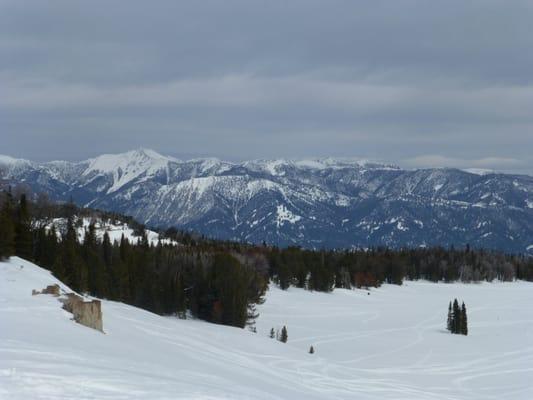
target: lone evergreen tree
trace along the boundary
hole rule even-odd
[[[310,345],[309,354],[314,354],[315,350],[314,352],[314,348],[315,347],[311,346]]]
[[[270,331],[270,338],[273,338],[271,339],[275,338],[275,331],[273,327],[272,327]]]
[[[286,343],[288,339],[288,332],[286,326],[283,326],[282,330],[281,331],[280,339],[279,340],[284,343]]]

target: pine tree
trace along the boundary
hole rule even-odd
[[[98,250],[98,244],[95,225],[92,221],[85,233],[83,244],[83,251],[84,259],[87,264],[88,270],[88,288],[91,295],[99,297],[105,297],[107,294],[106,285],[105,267],[102,259],[100,258]]]
[[[110,268],[112,263],[112,246],[109,235],[107,231],[105,231],[103,236],[102,243],[102,250],[103,254],[102,254],[104,262],[107,268]]]
[[[33,260],[33,244],[31,228],[31,219],[28,207],[27,199],[25,194],[21,194],[16,213],[15,228],[15,249],[16,255],[28,260]]]
[[[67,217],[67,228],[62,240],[61,246],[62,248],[61,257],[63,266],[58,266],[57,270],[63,270],[65,275],[64,280],[66,284],[70,286],[75,290],[82,292],[87,291],[87,276],[86,265],[80,257],[79,245],[73,219],[72,217]]]
[[[466,307],[463,301],[461,309],[461,331],[460,333],[464,335],[468,335],[467,319],[466,308]]]
[[[2,260],[9,257],[15,253],[15,231],[13,219],[13,201],[10,193],[5,193],[2,204],[0,208],[0,260]]]
[[[273,339],[274,337],[275,339],[275,331],[273,327],[272,327],[270,331],[270,335],[269,337]]]
[[[259,316],[259,312],[258,314],[257,309],[254,303],[249,303],[247,309],[247,319],[246,324],[248,327],[252,332],[256,332],[256,321],[255,321]]]
[[[447,330],[451,332],[452,332],[453,325],[452,310],[452,305],[451,300],[449,303],[447,321]]]
[[[456,334],[460,333],[461,321],[461,315],[460,310],[457,299],[454,299],[453,305],[452,322],[452,333]]]
[[[314,352],[314,348],[315,347],[311,346],[310,345],[309,354],[314,354],[315,350]]]
[[[279,340],[284,343],[286,343],[288,339],[288,332],[286,326],[283,326],[282,330],[281,331],[280,339]]]

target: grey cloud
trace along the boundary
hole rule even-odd
[[[404,160],[402,164],[409,167],[418,168],[430,168],[435,167],[471,169],[483,169],[499,171],[516,170],[527,167],[527,165],[524,160],[510,158],[490,157],[479,159],[465,159],[442,156],[443,155],[423,155]]]
[[[356,1],[160,1],[149,4],[143,1],[79,1],[5,1],[0,4],[0,132],[3,153],[32,158],[83,158],[107,151],[120,151],[144,145],[165,152],[203,154],[229,158],[331,156],[361,156],[410,165],[444,166],[469,159],[484,160],[487,168],[533,173],[533,163],[529,149],[533,147],[533,3],[529,1]],[[442,158],[419,158],[429,154],[442,154]],[[501,163],[501,159],[514,159],[519,163]]]

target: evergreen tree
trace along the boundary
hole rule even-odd
[[[248,305],[247,310],[247,319],[246,324],[248,327],[252,332],[256,332],[256,324],[255,320],[259,317],[259,312],[258,314],[256,306],[255,304],[250,302]]]
[[[447,330],[451,332],[452,332],[453,325],[452,310],[452,305],[451,300],[449,303],[447,321]]]
[[[112,263],[112,246],[109,235],[107,231],[105,231],[103,236],[102,243],[102,250],[103,254],[102,254],[104,262],[107,268],[110,268]]]
[[[44,225],[39,227],[33,232],[34,240],[34,257],[35,263],[43,267],[52,271],[55,261],[58,256],[57,253],[59,245],[56,231],[53,224],[48,230]]]
[[[284,343],[286,343],[288,339],[288,332],[286,326],[283,326],[279,340]]]
[[[314,348],[315,347],[311,346],[310,345],[309,354],[314,354],[315,350],[314,352]]]
[[[453,305],[452,320],[452,333],[456,334],[460,333],[461,323],[461,314],[457,299],[454,299]]]
[[[67,228],[62,240],[62,250],[61,261],[63,265],[56,268],[65,272],[64,273],[64,282],[75,290],[81,292],[87,291],[87,276],[86,265],[80,256],[79,245],[76,230],[75,230],[73,217],[67,217]]]
[[[466,307],[463,301],[461,309],[461,331],[460,333],[464,335],[468,335],[467,319],[466,308]]]
[[[88,290],[91,295],[99,297],[107,297],[107,292],[105,282],[106,282],[105,269],[103,261],[98,251],[98,246],[95,223],[91,222],[84,235],[83,248],[84,259],[87,265],[88,271]]]
[[[28,260],[33,260],[33,244],[31,228],[31,219],[28,207],[27,199],[25,194],[21,194],[16,213],[15,230],[15,249],[16,255]]]
[[[273,339],[274,337],[275,339],[275,331],[273,327],[272,327],[270,331],[270,333],[269,337]]]
[[[0,208],[0,260],[2,260],[9,257],[15,253],[15,230],[13,218],[13,201],[10,193],[5,193],[2,200],[3,200]]]

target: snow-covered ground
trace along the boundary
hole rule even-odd
[[[120,303],[103,301],[104,334],[74,323],[55,297],[45,295],[32,296],[31,291],[58,282],[48,272],[14,256],[9,262],[0,264],[0,399],[382,399],[533,399],[533,284],[524,282],[469,285],[408,282],[401,287],[388,285],[368,292],[361,290],[337,290],[332,294],[314,293],[292,288],[284,292],[272,286],[260,311],[256,334],[244,330],[197,321],[158,316]],[[466,337],[448,334],[444,329],[448,301],[455,297],[465,301],[468,308],[470,334]],[[268,338],[269,330],[287,325],[289,338],[287,345]],[[307,354],[310,345],[314,346],[316,354]]]

